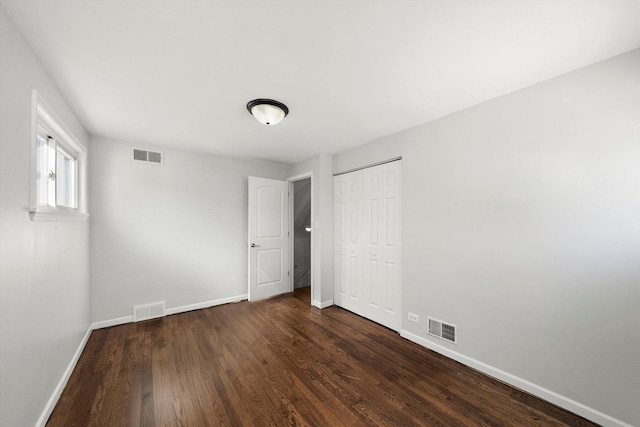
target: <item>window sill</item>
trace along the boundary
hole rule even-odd
[[[37,209],[29,211],[32,222],[33,221],[87,221],[89,215],[86,213],[82,213],[74,211],[68,211],[52,209]]]

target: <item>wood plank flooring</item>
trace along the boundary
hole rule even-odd
[[[68,427],[73,426],[349,426],[369,425],[394,426],[594,426],[591,422],[508,386],[402,338],[392,331],[337,307],[319,310],[310,306],[309,288],[294,293],[255,303],[243,302],[194,311],[145,322],[118,326],[94,331],[47,425]]]

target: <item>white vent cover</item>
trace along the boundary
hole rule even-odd
[[[137,161],[148,163],[157,164],[163,164],[163,153],[158,151],[152,151],[144,149],[136,148],[132,148],[132,160]]]
[[[457,344],[456,325],[450,324],[434,318],[428,317],[428,334],[445,340]]]
[[[133,306],[133,322],[157,318],[165,316],[165,302],[164,301],[160,302],[143,305]]]

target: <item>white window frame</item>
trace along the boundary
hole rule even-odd
[[[32,221],[86,221],[88,216],[87,209],[86,184],[87,162],[87,150],[56,115],[51,108],[35,89],[32,92],[31,164],[30,212]],[[56,204],[55,195],[48,194],[47,203],[39,203],[38,196],[37,155],[37,143],[38,135],[47,135],[47,142],[57,155],[58,146],[74,158],[76,167],[75,174],[76,181],[75,186],[75,207],[73,208]]]

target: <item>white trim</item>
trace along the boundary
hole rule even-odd
[[[70,211],[59,209],[50,209],[42,206],[29,211],[32,221],[81,221],[86,222],[89,215],[85,213],[81,213],[74,211]]]
[[[323,302],[320,302],[316,300],[313,300],[312,303],[313,306],[319,308],[319,309],[323,309],[331,306],[335,304],[334,303],[333,299]]]
[[[133,322],[133,315],[123,317],[94,322],[91,327],[95,330],[124,324]]]
[[[307,178],[311,178],[313,176],[313,172],[311,171],[310,171],[290,177],[285,180],[289,182],[294,182],[302,180]]]
[[[72,150],[86,153],[87,149],[57,115],[54,110],[38,92],[36,89],[32,89],[32,105],[36,110],[32,116],[36,118],[39,115],[43,116],[45,123],[69,145]],[[34,130],[38,131],[34,126]],[[34,125],[38,126],[35,122]]]
[[[195,310],[202,309],[224,304],[240,302],[240,301],[248,299],[248,294],[243,294],[235,296],[214,300],[208,301],[200,303],[193,304],[172,308],[166,310],[166,314],[169,315],[181,313]]]
[[[93,329],[92,323],[88,328],[70,362],[53,392],[49,400],[43,410],[35,425],[37,427],[43,427],[45,426],[63,391],[87,343]]]
[[[248,294],[242,294],[240,295],[214,300],[177,307],[166,309],[165,314],[170,315],[201,309],[207,308],[223,304],[239,302],[248,298]],[[93,329],[100,329],[128,323],[133,323],[133,315],[111,319],[95,322],[91,325]]]
[[[295,247],[295,211],[294,207],[295,199],[295,191],[293,182],[288,181],[288,201],[289,209],[288,234],[289,256],[288,274],[289,276],[289,292],[293,292],[295,289],[295,253],[294,255]]]
[[[37,206],[37,180],[34,173],[37,168],[37,147],[36,143],[38,131],[37,130],[37,120],[38,114],[37,110],[39,98],[38,92],[34,89],[32,89],[31,104],[31,117],[30,148],[30,168],[29,172],[30,176],[30,206],[30,210],[35,210]]]
[[[463,364],[510,385],[558,406],[592,421],[607,427],[633,427],[633,426],[606,414],[526,380],[475,359],[464,355],[448,348],[405,330],[400,330],[400,336]]]

